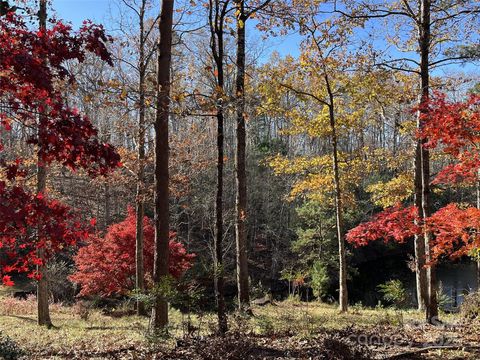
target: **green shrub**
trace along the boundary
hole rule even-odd
[[[328,272],[327,267],[319,261],[315,261],[312,267],[311,272],[311,285],[313,293],[316,298],[320,299],[328,294],[328,290],[330,282],[330,278]]]
[[[383,300],[394,305],[394,306],[399,308],[407,306],[408,301],[408,293],[405,288],[403,284],[400,280],[396,279],[394,280],[390,280],[383,284],[378,285],[378,290],[383,294]]]
[[[453,302],[453,299],[445,292],[442,281],[441,283],[440,281],[438,286],[437,293],[437,302],[440,309],[446,309],[450,307]]]
[[[264,315],[260,315],[256,317],[256,321],[259,328],[259,330],[261,334],[269,336],[275,333],[275,328],[273,320],[268,316]]]

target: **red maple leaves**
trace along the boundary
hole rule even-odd
[[[476,180],[480,166],[480,96],[473,94],[465,101],[461,102],[449,101],[445,94],[435,93],[433,99],[427,103],[423,105],[428,110],[424,113],[423,120],[423,126],[421,131],[418,136],[426,140],[425,146],[431,149],[440,147],[442,152],[452,157],[453,163],[442,169],[432,183],[454,183],[462,181],[470,182]]]
[[[128,215],[124,221],[110,226],[107,233],[104,237],[92,236],[88,239],[87,246],[80,248],[75,259],[78,271],[69,278],[82,286],[80,296],[97,295],[110,296],[114,294],[125,294],[135,288],[135,247],[136,219],[134,209],[128,208]],[[169,270],[171,275],[178,278],[191,267],[196,254],[189,254],[181,243],[174,240],[176,234],[171,231],[169,247],[170,251],[169,264]],[[154,228],[151,220],[145,216],[144,221],[144,258],[145,274],[150,277],[153,273],[154,233]]]
[[[363,246],[368,244],[369,242],[382,239],[386,242],[391,240],[402,243],[421,231],[421,228],[416,223],[416,208],[412,206],[406,208],[399,204],[374,215],[370,221],[363,223],[352,229],[345,235],[348,242],[353,243],[358,246]]]
[[[415,206],[405,207],[400,204],[394,207],[386,209],[372,217],[370,221],[361,224],[349,231],[346,236],[347,241],[358,246],[363,246],[372,241],[378,240],[403,242],[426,231],[432,234],[431,245],[432,261],[436,261],[440,256],[447,255],[453,257],[468,255],[472,250],[480,248],[480,210],[474,207],[463,207],[452,203],[440,209],[431,216],[421,222],[417,215],[417,210]],[[418,136],[426,141],[424,146],[430,149],[439,148],[443,153],[452,157],[454,162],[441,170],[433,182],[438,183],[451,183],[477,180],[480,167],[480,97],[472,94],[465,102],[458,102],[448,101],[445,95],[437,93],[430,101],[422,105],[427,109],[423,116],[423,124],[422,129]]]
[[[117,166],[120,160],[119,156],[111,145],[101,143],[97,136],[97,132],[88,118],[82,115],[75,109],[67,106],[61,94],[55,87],[55,83],[62,80],[75,81],[65,65],[70,60],[84,61],[87,52],[92,52],[111,65],[112,61],[105,44],[111,39],[106,36],[102,27],[86,21],[78,33],[73,32],[71,26],[58,22],[45,32],[29,30],[21,19],[10,14],[0,19],[0,94],[3,110],[0,114],[0,122],[7,131],[13,121],[29,128],[37,129],[34,136],[30,138],[29,142],[39,145],[38,155],[46,164],[56,161],[73,169],[80,167],[86,169],[91,175],[104,174],[111,168]]]
[[[72,169],[83,168],[91,175],[105,174],[111,169],[119,165],[120,157],[112,146],[99,141],[96,130],[88,118],[66,104],[56,85],[64,81],[75,81],[65,65],[70,60],[83,61],[88,51],[111,64],[113,64],[106,45],[110,40],[101,27],[86,21],[78,32],[73,32],[71,26],[55,21],[50,29],[43,31],[32,31],[22,19],[11,13],[0,17],[0,131],[10,131],[13,123],[28,129],[27,133],[32,134],[28,142],[36,145],[36,155],[44,165],[55,161]],[[38,279],[41,275],[31,270],[36,265],[40,265],[51,255],[77,243],[88,236],[87,228],[78,221],[79,216],[66,206],[39,194],[35,195],[18,185],[17,178],[27,176],[26,169],[21,169],[22,159],[12,159],[10,154],[0,154],[0,175],[4,175],[0,183],[0,273],[28,272],[30,277]],[[2,280],[5,285],[12,285],[11,276],[3,275]],[[37,256],[41,248],[42,260]],[[0,152],[5,150],[0,143]]]
[[[474,207],[462,208],[455,204],[449,204],[439,210],[427,220],[427,225],[433,235],[432,248],[432,256],[434,260],[443,255],[448,255],[453,258],[471,254],[472,250],[480,248],[480,210]]]
[[[30,278],[38,279],[41,275],[34,270],[36,265],[43,265],[43,260],[38,257],[38,250],[42,248],[44,260],[55,253],[62,251],[65,247],[74,246],[79,241],[88,237],[88,228],[78,220],[78,216],[68,207],[55,200],[49,200],[40,195],[36,195],[26,192],[23,188],[16,186],[6,186],[5,182],[0,181],[0,268],[4,274],[13,272],[26,272]],[[13,285],[10,276],[4,275],[3,279],[4,285]]]

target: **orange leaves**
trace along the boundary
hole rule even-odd
[[[449,256],[454,258],[469,254],[472,250],[480,247],[480,209],[470,207],[463,209],[458,205],[452,203],[439,210],[426,221],[427,226],[431,231],[434,237],[432,240],[432,251],[433,261],[444,255]]]
[[[358,246],[362,246],[366,245],[372,241],[383,240],[386,242],[391,240],[402,243],[420,232],[421,228],[415,224],[417,217],[417,209],[413,206],[405,208],[400,205],[396,205],[385,210],[373,216],[370,221],[363,223],[352,229],[346,235],[346,240]]]
[[[365,245],[371,241],[382,239],[386,241],[392,240],[401,242],[415,235],[424,233],[431,234],[431,261],[435,261],[442,256],[458,257],[471,254],[473,250],[480,248],[480,209],[472,207],[462,208],[454,202],[442,208],[426,219],[418,226],[414,224],[419,221],[415,208],[403,208],[399,206],[387,209],[376,215],[371,220],[356,227],[348,232],[347,240],[357,245]],[[421,111],[422,128],[417,137],[425,141],[424,146],[429,149],[439,148],[443,153],[453,158],[455,162],[443,168],[433,182],[452,183],[477,180],[480,167],[480,95],[471,95],[466,101],[460,102],[449,101],[445,94],[435,93],[433,98],[419,106],[415,111]]]
[[[432,254],[431,261],[435,262],[442,256],[448,256],[454,258],[469,254],[475,249],[480,248],[480,209],[472,207],[462,208],[457,204],[452,203],[442,208],[426,219],[422,226],[415,224],[418,220],[416,207],[412,206],[406,208],[399,205],[387,209],[373,216],[370,221],[363,223],[349,231],[346,236],[347,241],[358,246],[363,246],[376,240],[403,242],[426,231],[432,235],[430,242]]]
[[[422,139],[426,140],[425,147],[430,149],[441,147],[441,151],[455,159],[455,164],[449,166],[443,169],[438,175],[433,183],[453,183],[463,181],[471,181],[477,179],[477,172],[480,167],[480,153],[478,147],[480,144],[480,95],[471,95],[466,101],[460,102],[449,101],[445,94],[435,93],[432,99],[426,103],[421,105],[417,110],[424,110],[422,128],[418,135]]]

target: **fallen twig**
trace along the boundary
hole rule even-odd
[[[389,360],[400,359],[412,355],[416,355],[433,350],[460,350],[469,351],[480,350],[480,346],[470,345],[439,345],[437,346],[430,346],[424,347],[414,350],[398,354],[384,358],[385,360]]]

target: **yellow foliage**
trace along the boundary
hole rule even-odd
[[[291,201],[297,198],[306,198],[333,205],[334,199],[334,193],[333,162],[332,157],[328,155],[309,157],[302,156],[291,159],[278,155],[271,158],[268,165],[273,169],[276,175],[295,175],[296,178],[291,188],[288,198]],[[360,184],[362,179],[369,170],[364,161],[357,157],[349,158],[346,153],[339,153],[340,184],[342,191],[342,199],[345,206],[355,206],[355,200],[354,191]]]
[[[367,192],[372,193],[372,199],[375,204],[386,208],[394,205],[408,198],[413,195],[414,189],[413,174],[411,173],[404,172],[386,182],[378,182],[367,187]]]

